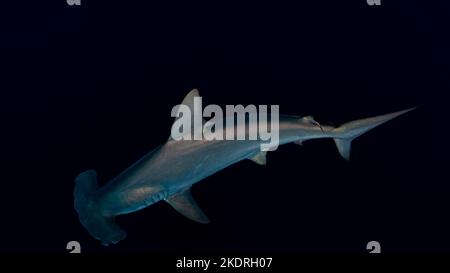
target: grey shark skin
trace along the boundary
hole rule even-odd
[[[179,212],[188,218],[201,223],[209,223],[208,219],[195,202],[190,193],[190,189],[193,184],[207,177],[228,166],[245,159],[250,159],[261,165],[265,165],[266,153],[260,151],[261,140],[180,140],[176,141],[170,138],[167,142],[154,150],[142,158],[104,186],[99,188],[97,183],[95,170],[84,171],[75,178],[74,203],[80,221],[93,237],[101,241],[105,245],[118,242],[126,237],[126,233],[115,223],[114,216],[130,213],[144,208],[162,200],[166,201]],[[311,117],[280,116],[279,125],[279,145],[293,142],[299,144],[306,140],[321,138],[333,138],[341,155],[348,160],[350,156],[351,141],[362,134],[379,125],[413,109],[409,109],[375,117],[362,119],[346,123],[339,127],[321,126]],[[185,98],[182,104],[192,107],[194,97],[198,96],[198,91],[194,89]]]

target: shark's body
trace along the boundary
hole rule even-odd
[[[226,167],[245,159],[251,159],[260,164],[265,164],[265,152],[260,151],[261,140],[174,140],[170,138],[165,144],[152,151],[127,169],[103,187],[98,188],[96,180],[96,173],[92,170],[81,173],[76,179],[75,196],[75,206],[81,222],[88,230],[92,236],[102,241],[104,245],[117,242],[125,238],[126,233],[115,224],[114,219],[116,215],[125,214],[140,210],[161,200],[165,200],[181,213],[190,219],[203,223],[207,223],[208,219],[199,208],[190,194],[190,189],[193,184],[209,176]],[[336,128],[329,126],[321,126],[310,117],[280,116],[279,125],[279,145],[293,142],[298,143],[307,140],[319,138],[333,138],[342,156],[349,159],[351,141],[356,137],[377,126],[410,110],[410,109],[389,114],[350,122]],[[189,105],[193,97],[199,95],[195,89],[184,99],[183,104]],[[244,124],[247,135],[251,126]]]

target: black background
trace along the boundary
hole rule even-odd
[[[368,6],[365,0],[343,1],[327,0],[286,3],[279,1],[97,1],[82,0],[82,6],[69,6],[62,1],[17,1],[13,4],[2,4],[0,20],[0,97],[1,142],[0,183],[1,201],[0,251],[65,252],[67,241],[78,240],[84,252],[168,252],[173,253],[214,252],[366,252],[366,242],[376,240],[381,243],[383,252],[430,252],[450,250],[449,198],[447,120],[450,81],[449,26],[450,5],[445,1],[382,1],[382,6]],[[313,115],[318,122],[339,124],[349,120],[391,112],[419,105],[418,109],[380,127],[354,141],[351,162],[341,159],[331,139],[307,142],[304,146],[286,145],[269,154],[266,168],[247,161],[236,164],[196,184],[192,192],[212,223],[205,226],[189,221],[162,202],[135,213],[118,217],[117,222],[128,234],[127,239],[114,246],[104,247],[87,233],[78,221],[73,205],[74,176],[87,169],[97,169],[101,185],[168,138],[172,121],[170,110],[193,88],[199,88],[205,104],[279,104],[281,114]]]

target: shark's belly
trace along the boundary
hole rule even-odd
[[[141,209],[152,204],[161,200],[167,197],[168,193],[163,190],[163,189],[146,186],[141,186],[132,187],[119,191],[110,191],[105,193],[98,198],[99,204],[103,214],[108,215],[113,215],[124,214],[136,211]]]
[[[208,143],[200,143],[191,141],[175,143],[163,147],[157,156],[130,169],[125,173],[121,175],[121,179],[115,181],[103,189],[98,199],[104,213],[112,215],[125,214],[139,210],[166,198],[189,187],[193,184],[231,165],[244,159],[248,158],[258,152],[260,147],[258,141],[219,141]]]
[[[166,188],[170,189],[172,187],[181,188],[185,188],[231,165],[249,157],[259,151],[259,143],[256,141],[217,141],[206,145],[180,148],[173,158],[169,160],[170,164],[167,169],[167,177]]]

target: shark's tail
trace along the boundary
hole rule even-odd
[[[79,217],[80,222],[88,231],[92,236],[101,241],[103,245],[107,245],[111,243],[116,243],[125,238],[126,234],[123,230],[119,228],[115,222],[114,217],[109,217],[102,215],[93,195],[98,188],[96,171],[90,170],[79,174],[75,179],[74,200],[74,205]]]
[[[333,129],[333,132],[337,134],[334,138],[336,145],[341,156],[347,160],[351,159],[350,158],[351,144],[352,140],[370,130],[373,128],[416,108],[411,108],[405,110],[383,115],[357,120],[346,123],[337,128]]]

